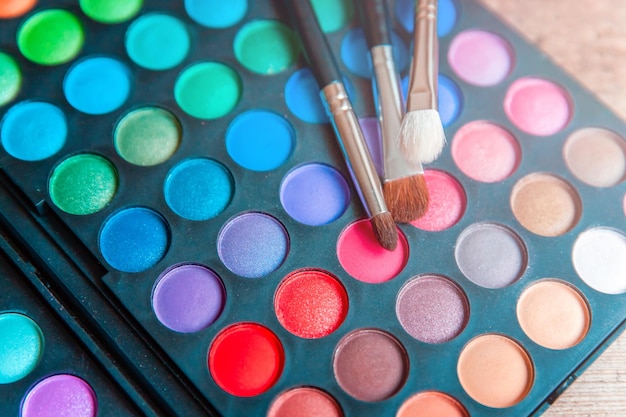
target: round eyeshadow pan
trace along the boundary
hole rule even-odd
[[[163,163],[172,157],[180,145],[182,138],[182,130],[179,122],[175,115],[166,110],[155,107],[144,107],[132,111],[127,114],[118,122],[114,132],[114,142],[117,153],[126,161],[135,165],[144,166],[153,166]]]
[[[80,0],[79,3],[82,11],[90,18],[101,23],[110,24],[115,24],[124,22],[136,16],[143,4],[143,0]]]
[[[218,29],[226,28],[234,25],[240,21],[245,15],[248,9],[248,0],[231,0],[227,2],[220,0],[184,0],[185,9],[189,17],[199,24],[206,27]]]
[[[350,201],[350,192],[348,184],[342,175],[335,169],[327,165],[314,163],[297,167],[288,173],[283,179],[280,190],[280,199],[283,207],[291,217],[301,223],[312,226],[319,226],[331,223],[342,215],[347,208]]]
[[[559,132],[568,124],[572,116],[572,100],[568,93],[560,86],[550,81],[538,78],[527,77],[519,79],[512,83],[507,91],[504,101],[504,111],[513,124],[524,132],[537,136],[548,136]]]
[[[13,0],[1,3],[0,4],[0,19],[9,19],[19,17],[23,15],[33,8],[36,4],[38,0]]]
[[[565,143],[563,151],[565,162],[572,173],[580,180],[589,185],[597,187],[612,187],[623,181],[626,177],[626,142],[624,138],[613,132],[602,128],[584,128],[576,131],[570,135]]]
[[[254,171],[269,171],[279,167],[291,156],[295,143],[295,131],[289,122],[283,117],[273,112],[261,110],[250,110],[236,117],[228,127],[225,140],[227,152],[236,163],[245,168]]]
[[[353,73],[361,77],[367,78],[371,78],[373,74],[369,57],[369,51],[364,33],[361,28],[355,28],[347,32],[342,40],[340,54],[344,65]],[[400,37],[392,32],[391,37],[396,67],[400,73],[405,70],[409,62],[409,53],[407,48]]]
[[[473,121],[461,127],[454,136],[451,147],[451,153],[454,161],[461,171],[469,177],[478,181],[489,183],[501,181],[509,177],[517,168],[521,159],[521,148],[513,135],[499,125],[486,121]]]
[[[225,302],[225,290],[221,280],[213,271],[204,266],[196,264],[180,264],[172,267],[163,272],[158,278],[152,294],[152,308],[158,320],[165,326],[174,331],[182,333],[194,333],[206,328],[217,320],[223,309]]]
[[[506,78],[514,66],[515,56],[513,49],[505,39],[494,33],[478,30],[467,30],[460,33],[452,40],[448,52],[448,60],[453,71],[463,80],[470,84],[485,87],[497,85]]]
[[[211,159],[203,158],[193,158],[181,162],[171,169],[166,178],[164,186],[164,193],[167,204],[175,213],[184,218],[198,221],[211,219],[224,211],[232,199],[234,191],[234,185],[232,177],[228,169],[220,163]]]
[[[344,287],[336,278],[325,271],[317,269],[302,269],[291,274],[280,283],[274,298],[274,308],[279,322],[291,333],[302,338],[311,339],[324,337],[335,331],[342,323],[347,315],[348,307],[348,296]]]
[[[467,200],[466,195],[462,186],[456,179],[446,172],[435,170],[425,170],[424,175],[429,197],[428,209],[424,215],[410,224],[422,230],[431,231],[441,231],[449,228],[457,224],[464,214],[467,204]]]
[[[0,139],[5,150],[13,157],[25,161],[39,161],[52,156],[61,150],[66,142],[68,129],[65,115],[58,107],[46,102],[31,101],[16,104],[5,113],[0,130]]]
[[[221,331],[215,338],[210,347],[208,355],[208,364],[211,375],[218,386],[228,393],[240,397],[249,397],[259,395],[270,389],[277,381],[283,370],[285,359],[283,347],[277,336],[269,329],[259,324],[253,323],[237,323]]]
[[[409,371],[409,360],[405,349],[397,339],[382,330],[374,329],[358,329],[349,333],[340,340],[335,350],[333,361],[333,369],[335,377],[340,387],[347,393],[358,400],[369,402],[382,401],[395,395],[402,387],[406,381]]]
[[[597,291],[608,294],[621,294],[626,293],[626,249],[626,237],[622,232],[604,227],[597,227],[586,230],[577,237],[572,250],[572,259],[575,270],[583,281],[592,288]]]
[[[562,281],[551,279],[545,279],[534,283],[523,292],[517,303],[517,316],[521,327],[528,337],[541,346],[551,349],[565,349],[573,347],[583,340],[589,329],[591,322],[591,313],[588,305],[580,292],[570,285]]]
[[[405,401],[397,412],[396,417],[470,417],[469,413],[461,403],[451,396],[441,392],[433,391],[424,391],[413,395]]]
[[[515,217],[525,228],[538,235],[549,237],[561,236],[576,226],[582,214],[582,202],[574,187],[561,178],[549,174],[539,173],[532,173],[519,180],[512,189],[510,202],[512,211]]]
[[[402,232],[398,229],[398,243],[396,249],[389,251],[381,247],[375,236],[369,219],[363,219],[352,223],[343,230],[337,242],[337,254],[340,264],[349,275],[358,280],[367,283],[376,284],[388,281],[396,277],[404,268],[408,260],[409,247],[406,238]]]
[[[300,52],[298,37],[289,27],[277,21],[271,20],[255,20],[240,28],[234,40],[234,52],[237,59],[244,67],[255,73],[269,75],[282,72],[294,65]]]
[[[320,95],[320,88],[311,71],[309,68],[303,68],[293,73],[290,77],[285,86],[284,95],[286,104],[290,111],[300,119],[306,122],[320,124],[330,122]]]
[[[17,45],[21,53],[32,62],[43,65],[58,65],[68,62],[77,56],[82,48],[84,41],[84,35],[83,28],[78,18],[73,14],[67,11],[58,9],[47,9],[31,15],[20,27],[17,34]]]
[[[475,223],[466,228],[459,236],[455,248],[455,258],[459,268],[466,278],[478,285],[485,288],[495,289],[505,287],[517,281],[523,274],[528,264],[528,256],[526,248],[520,237],[512,230],[504,226],[494,223]]]
[[[128,28],[125,39],[125,47],[130,58],[139,66],[152,70],[164,70],[172,68],[181,63],[189,53],[190,45],[190,38],[187,28],[181,20],[167,14],[153,13],[144,15],[134,21]]]
[[[156,265],[163,257],[167,251],[170,243],[170,231],[165,219],[158,213],[150,209],[142,207],[130,207],[117,212],[110,217],[104,224],[100,232],[99,243],[101,253],[106,262],[114,268],[123,272],[135,273],[144,271]]]
[[[10,55],[0,51],[0,107],[3,106],[13,100],[17,95],[21,87],[22,77],[20,69],[17,63]]]
[[[79,377],[67,374],[58,374],[45,378],[32,387],[24,399],[21,406],[21,417],[56,417],[61,416],[84,417],[96,417],[98,409],[96,396],[89,384]]]
[[[100,115],[112,112],[122,106],[129,96],[131,87],[131,74],[125,64],[115,59],[107,57],[92,57],[83,60],[71,67],[66,75],[63,85],[63,91],[68,102],[76,109],[84,113],[95,115]]]
[[[289,236],[283,225],[275,218],[267,214],[259,212],[246,212],[231,219],[221,229],[218,237],[217,248],[218,254],[221,260],[230,271],[238,275],[248,278],[260,278],[266,276],[280,267],[289,253]]]
[[[321,28],[324,33],[336,32],[349,24],[353,17],[354,13],[354,7],[352,2],[348,0],[312,0],[311,4]]]
[[[54,168],[49,179],[49,192],[52,202],[60,209],[67,213],[77,215],[85,215],[92,214],[101,210],[109,204],[116,194],[118,187],[118,174],[111,162],[101,156],[93,154],[77,154],[66,159]]]
[[[455,25],[459,14],[459,6],[456,0],[439,0],[437,7],[437,34],[440,38],[445,36],[451,32]],[[394,13],[397,20],[407,32],[412,33],[414,30],[415,0],[397,0],[395,2]]]
[[[462,332],[469,320],[469,303],[466,296],[461,288],[450,280],[440,276],[426,275],[412,279],[404,285],[397,296],[396,307],[396,315],[404,330],[416,339],[426,343],[436,344],[446,342],[454,338]]]
[[[40,328],[33,320],[26,316],[18,313],[5,312],[0,314],[0,385],[13,383],[25,377],[32,372],[40,361],[43,354],[44,346],[44,337]]]
[[[267,413],[267,417],[293,417],[297,416],[318,417],[343,417],[344,415],[337,401],[329,394],[321,390],[314,387],[296,387],[280,393],[273,401]]]

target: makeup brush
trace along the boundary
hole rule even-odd
[[[342,77],[331,50],[317,20],[309,0],[283,0],[283,4],[289,12],[295,27],[301,38],[309,65],[321,89],[320,94],[324,102],[346,162],[352,171],[356,186],[360,192],[361,198],[370,219],[376,238],[382,247],[389,250],[395,249],[398,237],[397,227],[383,197],[382,188],[363,134],[342,81]]]
[[[419,159],[410,161],[405,158],[399,146],[398,139],[404,114],[404,108],[399,77],[394,60],[389,17],[385,0],[363,0],[357,3],[361,6],[361,16],[373,66],[374,75],[373,80],[376,94],[377,112],[380,125],[383,148],[384,171],[383,192],[386,203],[396,222],[407,223],[423,216],[428,208],[428,191],[424,177],[423,167]]]
[[[437,79],[438,71],[437,0],[417,0],[415,13],[414,38],[414,50],[410,73],[405,116],[403,120],[399,139],[401,151],[408,160],[428,163],[437,159],[445,145],[445,135],[438,109],[438,83]]]

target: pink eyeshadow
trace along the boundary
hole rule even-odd
[[[456,164],[462,172],[471,178],[481,182],[490,183],[501,181],[510,176],[515,171],[519,164],[521,156],[520,147],[513,135],[498,125],[485,121],[475,121],[467,124],[458,130],[452,141],[451,150],[452,156]]]
[[[505,96],[504,107],[505,112],[515,126],[527,133],[538,136],[547,136],[557,133],[567,125],[571,117],[572,109],[572,101],[569,95],[563,88],[552,82],[543,79],[527,77],[519,79],[510,86]]]
[[[479,86],[492,86],[501,82],[510,72],[515,60],[514,51],[507,41],[498,35],[490,32],[475,30],[467,30],[457,35],[450,44],[448,55],[450,66],[459,77],[468,83]]]
[[[459,182],[450,175],[444,172],[435,170],[426,170],[424,174],[426,183],[429,193],[429,203],[427,212],[424,216],[410,223],[420,229],[428,231],[441,231],[453,226],[460,220],[465,211],[467,201],[465,193]]]

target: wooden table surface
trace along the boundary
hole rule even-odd
[[[550,56],[562,68],[592,92],[615,113],[626,122],[626,0],[479,0],[527,39]],[[624,333],[573,383],[545,413],[545,417],[567,416],[572,417],[626,417],[626,333]]]

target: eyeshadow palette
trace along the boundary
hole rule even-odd
[[[10,260],[32,271],[31,286],[15,285],[10,271],[0,317],[19,318],[40,333],[73,333],[100,373],[83,373],[59,348],[49,349],[50,364],[17,382],[5,378],[0,406],[12,414],[25,407],[41,382],[62,374],[77,377],[95,406],[81,415],[107,415],[113,394],[125,398],[111,415],[235,415],[420,416],[495,416],[540,414],[623,328],[626,315],[626,131],[624,123],[518,35],[472,0],[439,1],[439,110],[449,143],[440,158],[424,168],[430,199],[427,214],[410,224],[400,225],[398,248],[388,252],[378,245],[342,157],[296,35],[282,9],[272,2],[162,1],[22,1],[0,6],[0,221]],[[352,2],[313,1],[318,19],[337,58],[376,165],[382,165],[365,38]],[[413,26],[413,0],[390,1],[396,62],[406,90]],[[29,308],[10,304],[25,298]]]

